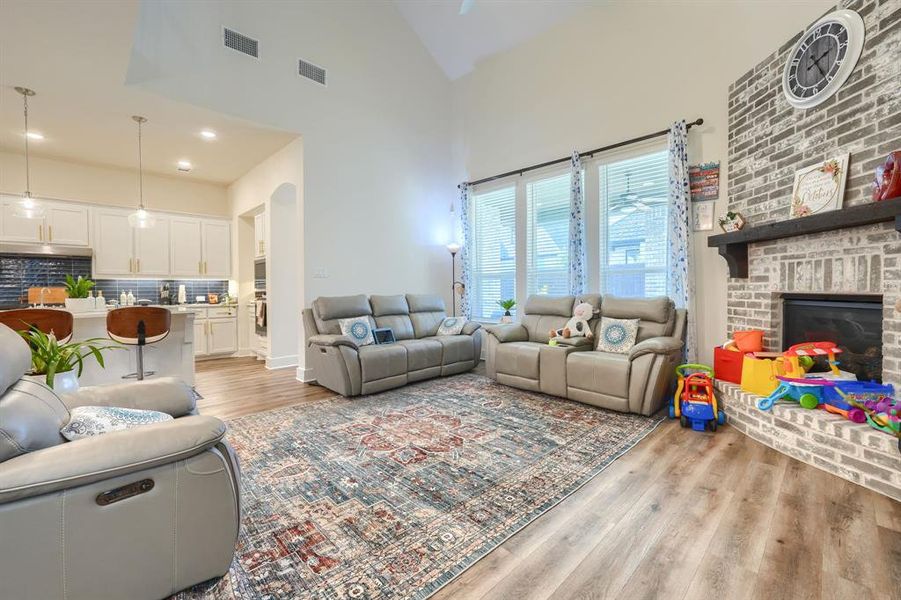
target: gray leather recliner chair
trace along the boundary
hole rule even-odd
[[[225,573],[231,564],[240,523],[240,486],[237,459],[225,441],[226,426],[218,419],[196,414],[193,394],[186,385],[171,378],[85,389],[62,398],[42,384],[21,377],[31,366],[30,350],[20,335],[0,324],[0,564],[0,598],[20,600],[87,599],[157,599]],[[68,442],[58,432],[69,420],[69,408],[85,405],[100,405],[159,410],[174,416],[175,420]]]
[[[687,312],[676,308],[669,298],[633,299],[594,295],[556,297],[535,295],[527,299],[522,322],[486,327],[486,373],[500,383],[520,388],[559,396],[613,410],[651,415],[661,408],[682,355]],[[636,344],[628,354],[616,354],[594,350],[601,316],[640,320]],[[601,312],[590,324],[596,336],[592,340],[577,338],[561,340],[557,347],[548,345],[550,329],[561,329],[571,316],[576,301],[588,302]]]
[[[459,335],[437,336],[437,329],[447,316],[444,301],[440,296],[427,294],[402,295],[374,295],[368,298],[364,295],[317,298],[303,314],[307,346],[306,358],[318,383],[344,396],[376,393],[417,381],[469,371],[479,363],[482,343],[479,323],[468,321]],[[357,346],[349,337],[341,334],[340,320],[356,317],[367,317],[371,327],[391,328],[397,341],[393,344]]]

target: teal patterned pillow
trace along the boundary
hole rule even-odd
[[[437,332],[438,337],[439,336],[459,335],[466,323],[466,319],[461,317],[447,317],[442,322]]]
[[[68,441],[73,441],[115,431],[125,430],[160,422],[169,421],[174,418],[168,414],[157,411],[104,406],[83,406],[72,409],[69,422],[60,432]]]
[[[348,336],[358,346],[363,346],[373,344],[374,340],[370,323],[368,317],[356,317],[358,318],[343,319],[339,321],[339,326],[343,335]]]
[[[618,319],[602,317],[598,335],[597,350],[607,352],[623,354],[627,354],[635,344],[639,325],[639,319]]]

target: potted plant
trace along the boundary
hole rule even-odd
[[[77,280],[67,273],[64,286],[68,297],[66,298],[65,303],[66,308],[72,312],[84,312],[94,310],[94,304],[90,296],[90,292],[96,283],[79,275]]]
[[[515,307],[516,303],[515,299],[508,299],[504,300],[499,300],[498,303],[505,311],[504,315],[501,319],[501,323],[508,323],[512,322],[512,316],[510,311]]]
[[[78,390],[79,386],[78,378],[82,375],[85,359],[93,357],[101,367],[105,368],[103,353],[108,350],[123,348],[120,344],[103,338],[94,338],[82,341],[60,344],[52,333],[47,334],[35,328],[19,332],[29,345],[32,353],[32,368],[31,377],[36,380],[42,380],[51,388],[60,393],[70,393]]]

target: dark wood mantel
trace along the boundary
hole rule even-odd
[[[719,254],[725,258],[729,266],[730,278],[745,278],[749,277],[748,252],[748,244],[753,243],[799,236],[867,225],[895,220],[895,230],[901,233],[901,197],[889,200],[870,203],[804,217],[757,226],[748,226],[737,232],[715,235],[708,238],[708,246],[718,248]]]

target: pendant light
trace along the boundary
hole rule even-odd
[[[136,115],[131,117],[138,124],[138,151],[139,173],[139,202],[138,209],[128,217],[128,221],[131,227],[142,229],[152,228],[155,224],[155,217],[145,209],[143,201],[143,177],[142,154],[142,126],[147,120],[145,117]]]
[[[28,98],[36,94],[33,90],[22,87],[15,87],[14,90],[23,96],[25,133],[24,135],[25,145],[25,163],[26,189],[20,200],[15,206],[14,213],[16,217],[27,219],[42,219],[44,216],[44,209],[42,205],[32,198],[30,187],[29,137],[28,122]]]

